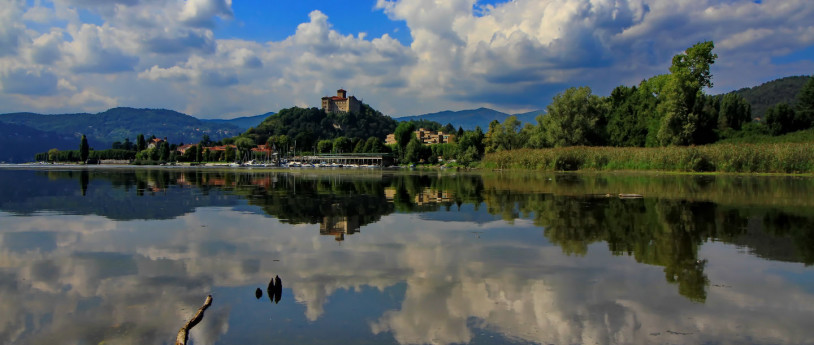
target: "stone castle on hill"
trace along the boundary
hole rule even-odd
[[[322,109],[326,112],[330,113],[343,112],[351,112],[358,113],[361,109],[361,102],[353,96],[347,97],[347,91],[343,89],[339,89],[336,96],[328,96],[322,97]]]

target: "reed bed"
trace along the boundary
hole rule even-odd
[[[683,147],[678,146],[650,148],[614,147],[570,147],[543,149],[521,149],[487,154],[481,162],[481,167],[497,169],[516,169],[550,171],[575,171],[580,170],[599,171],[622,170],[645,170],[687,172],[769,173],[801,174],[814,172],[814,143],[803,143],[749,144],[719,144]]]

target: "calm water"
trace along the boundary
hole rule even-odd
[[[211,293],[215,301],[191,336],[193,344],[701,344],[813,344],[814,334],[814,179],[789,177],[673,176],[608,174],[602,175],[413,174],[378,172],[349,173],[159,170],[0,170],[0,344],[172,344],[178,330]],[[284,284],[278,300],[269,299],[266,286],[276,274]],[[619,199],[618,193],[641,193],[642,199]]]

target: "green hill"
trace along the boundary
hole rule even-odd
[[[233,118],[235,119],[202,119],[200,120],[209,123],[224,124],[228,124],[233,125],[244,131],[249,129],[258,125],[269,116],[274,115],[274,112],[270,112],[264,114],[252,116]]]
[[[15,124],[2,124],[0,127],[0,145],[3,149],[0,153],[0,163],[17,163],[33,161],[36,153],[48,151],[49,149],[56,148],[60,150],[74,150],[78,149],[80,139],[76,139],[69,135],[60,135],[56,133],[41,131],[27,126]]]
[[[121,141],[127,138],[134,142],[138,134],[143,134],[147,136],[154,135],[161,138],[166,137],[173,143],[190,143],[200,141],[204,134],[209,135],[212,140],[217,140],[238,135],[242,131],[236,126],[231,124],[206,122],[185,114],[170,110],[160,109],[140,109],[120,107],[95,114],[80,113],[73,114],[46,115],[31,113],[13,113],[0,115],[0,122],[26,126],[40,131],[53,133],[59,136],[75,138],[77,143],[82,134],[87,135],[90,145],[100,149],[107,148],[112,142]]]
[[[488,127],[491,121],[496,120],[502,123],[511,115],[495,110],[487,108],[480,108],[476,109],[455,111],[444,111],[419,115],[400,117],[396,119],[399,121],[423,120],[434,121],[443,124],[451,123],[456,128],[461,127],[467,130],[471,130],[478,126],[485,131]],[[536,124],[536,117],[545,112],[541,110],[518,114],[513,114],[522,122]]]
[[[318,140],[333,139],[339,137],[366,139],[370,137],[384,138],[395,130],[397,121],[372,108],[366,104],[362,104],[361,111],[357,113],[327,113],[318,108],[302,108],[296,107],[284,109],[266,119],[254,128],[248,130],[243,135],[251,138],[258,144],[265,143],[270,136],[285,135],[291,140],[296,142],[297,148],[305,148],[312,147]]]
[[[809,78],[809,76],[791,76],[767,82],[755,87],[740,89],[732,92],[743,97],[752,105],[752,116],[756,118],[758,117],[763,118],[766,110],[770,107],[776,104],[785,102],[786,103],[793,104],[797,95]]]

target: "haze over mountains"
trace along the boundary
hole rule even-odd
[[[198,143],[205,134],[215,141],[241,134],[251,127],[255,127],[274,112],[228,120],[214,119],[201,119],[175,111],[162,109],[140,109],[120,107],[95,114],[88,113],[48,115],[29,113],[0,114],[0,147],[4,148],[0,153],[0,162],[20,162],[31,161],[35,153],[44,152],[52,148],[63,150],[74,150],[78,148],[79,139],[83,133],[88,136],[89,144],[96,149],[108,149],[114,141],[123,141],[127,138],[134,142],[138,134],[151,135],[161,138],[166,137],[173,143]],[[792,103],[808,77],[792,76],[771,81],[758,86],[732,91],[742,96],[752,105],[754,117],[761,117],[767,107],[780,102]],[[512,115],[487,108],[447,111],[395,118],[398,122],[419,119],[434,121],[443,125],[450,123],[456,128],[460,127],[469,130],[479,125],[484,132],[488,130],[489,123],[495,119],[501,122]],[[536,117],[545,112],[540,110],[515,115],[521,122],[536,124]]]

